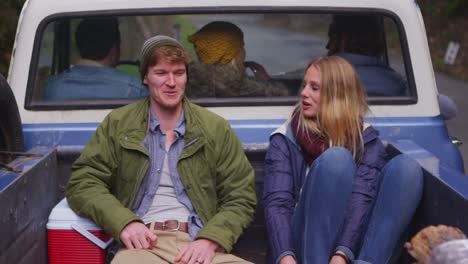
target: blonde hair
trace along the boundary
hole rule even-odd
[[[337,56],[320,57],[312,61],[307,68],[315,67],[320,75],[320,110],[315,118],[306,118],[303,114],[300,102],[297,107],[300,115],[299,122],[299,128],[307,134],[309,130],[315,133],[326,142],[329,142],[330,147],[336,146],[340,146],[349,150],[355,159],[360,159],[363,153],[364,148],[363,137],[363,120],[364,116],[368,110],[365,94],[362,86],[353,67],[345,60]]]

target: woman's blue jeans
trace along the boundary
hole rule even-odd
[[[302,264],[327,264],[335,249],[341,226],[343,222],[345,208],[352,191],[353,179],[356,172],[356,165],[349,150],[339,147],[333,147],[324,152],[321,156],[314,161],[302,187],[301,195],[293,216],[293,235],[295,243],[297,258]],[[366,232],[363,237],[361,251],[353,253],[358,257],[353,263],[364,263],[383,264],[388,263],[399,241],[401,235],[409,223],[422,195],[423,181],[422,171],[417,163],[404,155],[398,155],[389,161],[383,169],[377,197],[374,203]]]

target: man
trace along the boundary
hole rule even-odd
[[[347,60],[355,69],[368,95],[379,96],[401,96],[406,94],[407,88],[406,83],[402,76],[391,68],[382,60],[385,53],[385,42],[382,22],[380,17],[368,15],[355,15],[351,16],[341,15],[335,15],[329,29],[329,40],[326,47],[329,50],[328,55],[337,55]]]
[[[73,167],[66,194],[71,208],[79,214],[88,216],[127,248],[120,249],[112,263],[246,263],[242,259],[226,253],[230,251],[240,235],[253,219],[256,202],[254,183],[254,172],[242,149],[239,139],[224,119],[192,103],[184,96],[187,79],[187,66],[190,61],[189,55],[177,40],[164,36],[155,36],[144,43],[141,52],[141,75],[150,93],[148,98],[113,111],[105,118]]]
[[[114,68],[118,63],[120,56],[120,34],[118,26],[118,20],[115,18],[93,18],[82,20],[79,24],[75,33],[75,37],[81,58],[76,65],[60,74],[49,78],[45,86],[45,100],[56,101],[75,99],[97,99],[122,98],[146,96],[147,92],[139,79],[128,75]]]

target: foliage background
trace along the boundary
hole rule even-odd
[[[424,19],[428,38],[429,46],[431,53],[432,62],[435,70],[446,73],[451,76],[468,82],[468,35],[467,31],[468,27],[468,0],[425,0],[419,2]],[[459,42],[460,46],[454,65],[448,65],[444,64],[444,58],[447,47],[450,41],[454,41]]]
[[[436,71],[444,72],[453,77],[468,81],[468,33],[465,32],[468,27],[468,0],[418,0],[425,22],[429,45],[431,53],[433,65]],[[18,19],[24,0],[0,0],[0,73],[5,76],[7,75],[16,29]],[[456,41],[460,43],[460,48],[456,59],[454,65],[446,65],[443,61],[447,47],[450,41]]]
[[[7,75],[13,45],[16,29],[16,27],[21,8],[25,0],[1,0],[0,3],[0,73],[5,76]]]

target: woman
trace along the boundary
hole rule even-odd
[[[401,234],[411,219],[420,199],[422,190],[422,170],[416,163],[402,154],[386,162],[386,149],[378,137],[378,131],[362,121],[368,109],[363,89],[352,66],[342,58],[335,56],[318,58],[308,66],[303,81],[304,85],[300,101],[288,122],[272,134],[266,158],[263,201],[270,248],[269,261],[273,263],[307,263],[314,264],[331,263],[371,263],[382,264],[388,262]]]
[[[288,93],[287,87],[281,83],[277,82],[269,82],[270,78],[262,66],[253,62],[245,62],[244,35],[240,28],[230,22],[218,21],[214,21],[204,26],[194,34],[189,36],[188,39],[194,46],[197,57],[199,61],[189,64],[189,87],[187,91],[188,98],[213,97],[247,97],[282,96],[286,96]],[[254,73],[256,80],[249,78],[246,73],[246,66],[250,68]]]

